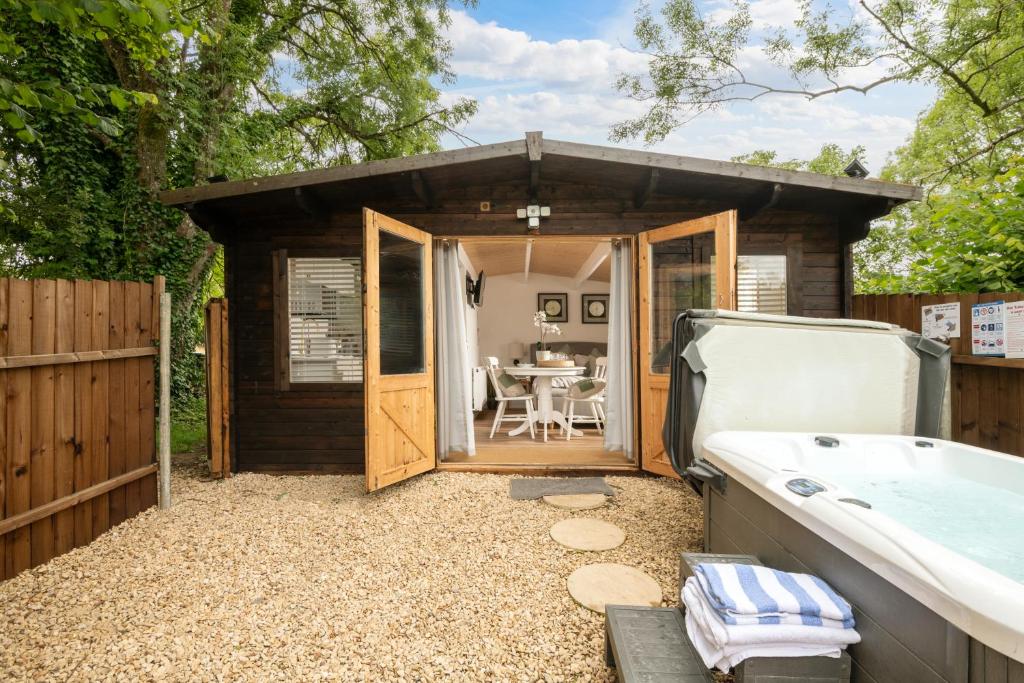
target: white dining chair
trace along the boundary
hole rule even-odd
[[[489,438],[493,438],[498,427],[502,422],[511,421],[522,423],[523,420],[529,420],[529,427],[531,439],[535,438],[534,401],[534,393],[527,393],[511,395],[499,379],[502,373],[497,357],[486,357],[486,368],[498,405]],[[507,405],[516,402],[524,402],[526,413],[512,413],[506,414]]]
[[[591,377],[582,379],[571,386],[568,390],[563,402],[563,413],[566,417],[568,428],[566,432],[566,440],[571,440],[573,424],[594,424],[599,434],[603,434],[605,415],[603,408],[607,382],[607,357],[600,357],[595,360],[594,370]],[[587,405],[590,410],[590,415],[576,415],[576,403]],[[589,379],[591,384],[586,384]]]

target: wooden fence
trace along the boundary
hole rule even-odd
[[[153,283],[89,281],[0,279],[0,466],[0,579],[9,577],[95,539],[111,527],[155,504],[157,497],[154,399],[156,340],[159,333],[159,296],[164,288],[163,277]]]
[[[1024,299],[1024,292],[1007,293],[923,295],[915,294],[883,295],[856,295],[853,301],[853,317],[894,323],[920,333],[922,305],[960,301],[960,323],[961,337],[949,340],[953,355],[952,374],[952,433],[955,440],[1024,457],[1024,360],[971,356],[971,308],[973,304],[1001,300],[1009,302]]]
[[[231,477],[230,442],[230,414],[228,320],[228,301],[223,298],[213,298],[207,304],[205,311],[205,351],[207,410],[207,451],[211,474],[215,478]]]

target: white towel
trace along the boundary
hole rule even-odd
[[[705,638],[701,629],[692,624],[690,614],[688,611],[685,620],[689,637],[705,666],[718,669],[726,673],[746,659],[753,657],[791,657],[824,656],[836,658],[841,657],[842,648],[834,645],[807,645],[791,643],[752,644],[721,647],[716,646]]]
[[[748,657],[781,656],[827,656],[838,657],[845,646],[860,641],[860,636],[854,629],[811,626],[800,624],[760,624],[738,625],[726,624],[711,605],[696,579],[692,577],[684,584],[682,595],[686,610],[685,621],[688,634],[706,666],[726,671]]]

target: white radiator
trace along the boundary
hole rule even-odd
[[[475,413],[483,410],[487,396],[487,376],[485,367],[474,367],[472,370],[472,408]]]

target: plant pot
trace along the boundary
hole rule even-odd
[[[543,360],[547,360],[551,358],[552,352],[549,350],[538,350],[536,353],[536,357],[538,361]]]

